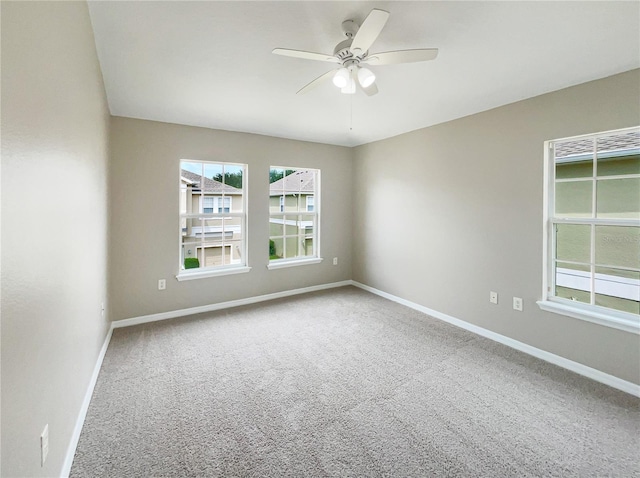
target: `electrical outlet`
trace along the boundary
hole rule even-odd
[[[498,304],[498,294],[499,293],[492,291],[490,293],[490,302],[494,304]]]
[[[158,281],[158,290],[165,290],[166,288],[166,281],[165,279],[161,279],[159,280]]]
[[[513,309],[519,311],[523,311],[523,299],[518,297],[513,297]]]
[[[49,436],[48,429],[48,423],[44,429],[40,437],[41,453],[41,466],[44,466],[48,454],[49,448],[49,444],[48,440]]]
[[[333,263],[334,267],[336,265],[338,265],[338,259],[339,258],[335,257],[333,259]]]

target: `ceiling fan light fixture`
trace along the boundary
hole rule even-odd
[[[370,70],[366,68],[359,68],[358,73],[358,78],[360,85],[364,88],[371,86],[374,82],[376,78],[375,74]]]
[[[356,92],[356,84],[354,79],[350,78],[347,85],[345,87],[341,88],[341,92],[344,94],[355,94]]]
[[[343,89],[347,87],[349,83],[350,78],[350,74],[347,68],[340,68],[336,73],[333,78],[333,82],[336,87]]]

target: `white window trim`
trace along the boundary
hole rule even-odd
[[[203,267],[195,269],[184,269],[179,259],[178,266],[178,271],[175,277],[178,281],[182,281],[245,273],[250,271],[248,252],[248,190],[246,186],[248,183],[248,165],[240,163],[235,163],[215,161],[207,161],[181,158],[178,162],[178,167],[180,171],[182,161],[200,163],[221,164],[241,167],[243,172],[242,205],[242,212],[231,213],[219,213],[215,212],[210,214],[199,213],[185,214],[180,211],[180,206],[178,206],[178,258],[182,259],[182,220],[191,217],[200,217],[204,216],[214,218],[225,218],[238,217],[242,218],[242,237],[241,256],[245,260],[237,264],[232,264],[221,266]],[[199,206],[202,212],[203,203],[202,201],[203,195],[200,195]],[[230,210],[231,212],[232,197],[224,195],[222,196],[213,196],[219,198],[226,197],[230,197]],[[182,186],[179,180],[179,194],[181,194]],[[235,232],[236,226],[231,226]],[[214,200],[214,206],[218,202]],[[184,179],[180,174],[180,179]]]
[[[551,292],[554,287],[554,281],[550,276],[553,269],[552,263],[554,254],[552,249],[553,239],[552,217],[554,205],[550,197],[550,191],[555,189],[555,165],[551,164],[553,160],[552,143],[560,142],[566,140],[575,140],[605,136],[637,130],[638,126],[622,129],[553,140],[544,142],[544,157],[543,212],[543,262],[542,299],[536,302],[540,309],[546,311],[637,334],[640,334],[640,321],[637,315],[589,304],[584,304],[565,299],[552,296]],[[550,174],[553,169],[554,174]]]
[[[314,257],[310,258],[305,258],[283,259],[271,260],[267,266],[268,270],[272,270],[305,265],[317,264],[322,262],[324,258],[318,257]]]
[[[193,269],[188,269],[198,271],[196,272],[187,272],[183,271],[176,276],[177,281],[183,281],[230,275],[244,273],[251,271],[251,267],[247,266],[228,266],[230,267],[211,269],[213,268]]]

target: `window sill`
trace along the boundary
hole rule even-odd
[[[194,272],[182,272],[177,275],[176,278],[179,281],[184,281],[229,275],[244,273],[251,271],[251,267],[245,266],[236,267],[212,270],[206,270]]]
[[[549,300],[543,300],[536,302],[540,309],[546,311],[571,317],[587,321],[601,325],[637,334],[640,334],[640,320],[632,314],[627,314],[623,312],[619,314],[602,312],[594,309],[589,310],[563,303]]]
[[[321,258],[309,258],[311,259],[289,260],[279,260],[271,261],[267,266],[268,270],[272,270],[297,266],[301,266],[305,265],[316,264],[321,262],[324,260]]]

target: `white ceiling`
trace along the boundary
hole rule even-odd
[[[498,2],[482,1],[390,2],[195,1],[89,1],[89,6],[111,113],[115,115],[350,146],[386,138],[576,84],[640,67],[640,2],[545,2]],[[371,67],[377,76],[378,96],[343,95],[330,81],[303,96],[295,92],[314,78],[333,68],[332,64],[272,55],[271,50],[278,47],[332,54],[334,46],[345,38],[340,23],[349,18],[361,23],[373,7],[390,11],[390,19],[370,52],[418,48],[440,48],[439,58],[431,62]]]

